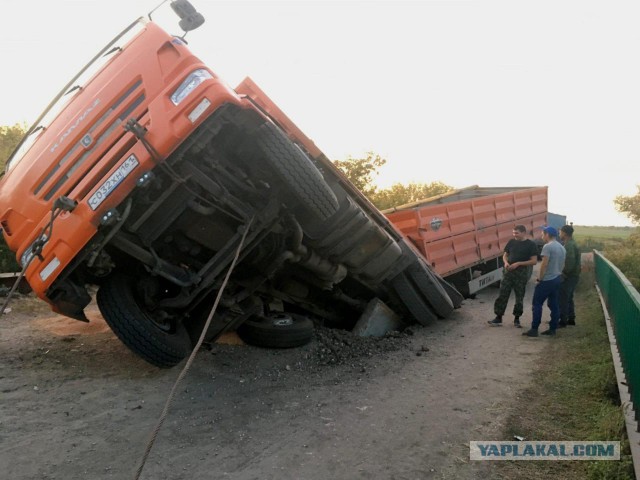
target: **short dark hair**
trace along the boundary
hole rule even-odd
[[[574,232],[574,228],[570,225],[563,225],[565,226],[561,227],[561,231],[570,236],[572,236]]]
[[[527,231],[526,227],[523,225],[519,224],[514,226],[514,230],[516,230],[523,233]]]

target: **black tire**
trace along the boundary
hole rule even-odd
[[[452,275],[448,277],[448,282],[452,284],[459,293],[465,298],[472,298],[469,288],[468,283],[468,274],[465,270]]]
[[[438,280],[445,290],[450,298],[455,309],[460,308],[464,299],[464,296],[450,283],[441,277],[438,277]]]
[[[116,335],[129,349],[148,362],[162,368],[169,368],[174,366],[186,357],[192,349],[192,345],[188,333],[180,323],[171,329],[164,329],[159,326],[146,311],[142,309],[136,299],[134,290],[135,282],[132,278],[119,274],[114,274],[103,283],[98,291],[96,299],[99,308],[105,320]]]
[[[271,124],[264,124],[258,128],[255,136],[258,146],[264,154],[265,159],[281,181],[283,181],[287,189],[294,197],[294,202],[290,206],[294,208],[301,204],[306,213],[312,216],[311,221],[326,220],[338,211],[338,202],[335,195],[319,171],[303,151],[288,139],[281,131]]]
[[[416,322],[426,326],[437,320],[438,316],[432,309],[410,279],[405,271],[397,276],[392,281],[392,285],[397,295]]]
[[[264,317],[253,317],[245,322],[238,328],[237,333],[246,343],[257,346],[269,348],[287,348],[298,347],[306,344],[313,338],[314,328],[313,322],[310,319],[300,315],[286,313],[282,314],[276,314]]]
[[[445,318],[449,316],[455,308],[449,296],[430,269],[420,261],[409,266],[406,270],[405,270],[412,281],[417,290],[422,294],[424,299],[429,303],[438,316]]]

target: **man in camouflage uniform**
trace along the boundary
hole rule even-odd
[[[522,225],[516,225],[513,230],[513,238],[507,243],[503,254],[504,268],[499,295],[494,304],[495,318],[488,322],[491,326],[502,326],[502,317],[505,312],[512,289],[515,294],[515,304],[513,308],[514,322],[515,327],[521,328],[519,317],[523,314],[523,302],[526,286],[537,260],[538,250],[536,244],[531,239],[527,239],[526,227]]]
[[[564,266],[562,273],[563,280],[560,289],[559,301],[560,305],[560,320],[557,328],[562,328],[568,325],[575,325],[574,291],[578,283],[581,269],[581,253],[579,248],[573,238],[574,228],[570,225],[564,225],[560,231],[560,238],[563,243],[566,252],[566,256]]]

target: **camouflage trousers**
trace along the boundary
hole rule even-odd
[[[520,317],[523,313],[523,301],[525,293],[526,285],[533,271],[532,267],[520,267],[515,270],[509,271],[505,269],[503,273],[503,277],[501,282],[499,295],[494,304],[494,314],[502,316],[505,312],[512,289],[515,294],[515,303],[513,309],[513,316]]]

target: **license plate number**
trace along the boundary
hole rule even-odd
[[[132,153],[117,169],[98,189],[88,200],[88,204],[92,210],[96,210],[116,188],[139,164],[135,156]]]

